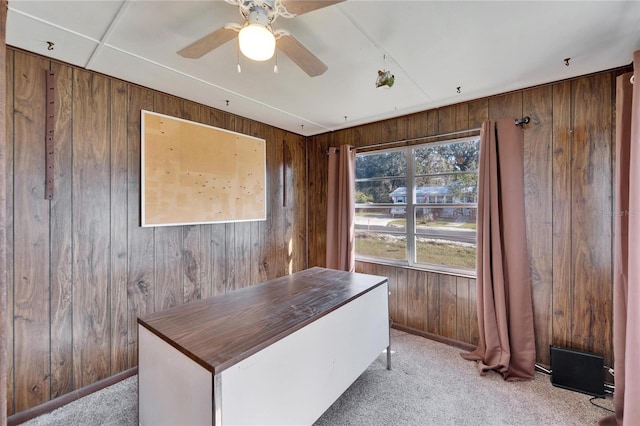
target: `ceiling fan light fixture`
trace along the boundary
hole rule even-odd
[[[270,20],[265,9],[258,7],[253,7],[246,19],[246,23],[238,34],[240,51],[248,58],[257,61],[264,61],[270,59],[273,55],[275,51],[276,40],[274,35],[269,26]]]
[[[264,61],[270,59],[273,55],[275,51],[276,40],[274,35],[266,26],[259,24],[249,24],[241,29],[238,36],[240,49],[244,56],[255,61]]]

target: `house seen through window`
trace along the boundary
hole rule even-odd
[[[379,151],[357,153],[356,158],[356,202],[355,209],[356,255],[358,259],[418,267],[441,272],[447,272],[470,276],[475,275],[477,196],[479,141],[478,136]]]

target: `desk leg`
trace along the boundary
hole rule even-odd
[[[213,377],[213,397],[212,395],[213,403],[213,426],[222,426],[222,420],[221,416],[222,406],[221,408],[222,402],[221,393],[222,389],[221,378],[220,374],[214,374]]]
[[[387,370],[392,370],[391,365],[391,346],[389,345],[386,350],[387,358]]]

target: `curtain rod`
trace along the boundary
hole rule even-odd
[[[481,127],[480,127],[450,132],[407,139],[403,139],[389,142],[379,143],[367,145],[356,147],[351,147],[350,150],[366,149],[371,148],[377,148],[392,145],[403,144],[401,143],[407,144],[411,142],[451,136],[463,133],[480,131]],[[522,118],[513,120],[515,125],[519,126],[530,123],[530,116],[526,116]],[[339,148],[335,148],[335,153],[339,152]],[[329,149],[327,149],[327,155],[329,155]]]

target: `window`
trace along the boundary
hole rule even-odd
[[[355,207],[356,255],[358,259],[413,266],[436,271],[471,276],[475,274],[477,195],[479,138],[471,137],[421,145],[356,154],[356,203]]]

